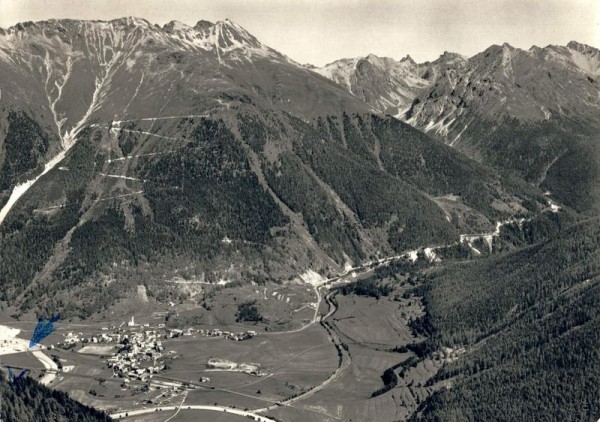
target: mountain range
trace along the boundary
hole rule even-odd
[[[492,46],[470,58],[446,52],[433,62],[417,64],[408,56],[398,61],[371,55],[363,58],[339,60],[315,71],[335,81],[382,113],[391,114],[428,134],[461,151],[476,161],[515,173],[529,182],[551,192],[562,201],[581,211],[598,210],[598,175],[594,169],[598,167],[597,134],[600,127],[600,50],[577,42],[571,42],[564,46],[532,47],[526,51],[506,44]]]
[[[2,100],[1,210],[2,282],[6,299],[19,309],[59,309],[82,317],[101,310],[142,282],[161,291],[183,266],[196,278],[217,281],[280,281],[312,269],[325,274],[378,257],[458,238],[458,232],[492,229],[496,220],[541,209],[547,202],[538,189],[472,159],[404,123],[373,108],[370,103],[263,44],[237,24],[227,20],[213,24],[202,20],[192,27],[174,21],[160,28],[142,19],[126,18],[108,22],[63,20],[21,23],[0,33],[0,65]],[[445,65],[432,63],[428,74],[437,75]],[[415,64],[406,58],[407,70]]]
[[[178,281],[220,286],[281,285],[316,277],[342,282],[358,268],[364,270],[374,309],[399,284],[404,293],[385,299],[388,309],[419,309],[401,328],[411,343],[391,350],[337,336],[338,368],[319,388],[293,394],[319,393],[355,358],[368,362],[376,354],[406,357],[402,363],[381,361],[383,386],[369,403],[391,403],[412,413],[411,420],[486,420],[505,419],[585,420],[598,412],[598,267],[600,260],[599,200],[600,50],[578,43],[525,50],[496,44],[470,58],[448,51],[432,62],[416,63],[409,55],[400,60],[378,57],[344,58],[320,68],[300,64],[264,44],[237,23],[199,21],[194,27],[174,21],[160,27],[137,17],[108,21],[53,20],[21,23],[0,32],[0,305],[3,313],[14,318],[60,314],[63,321],[102,317],[142,291],[152,303],[167,304],[186,299]],[[27,378],[14,388],[0,379],[0,390],[18,405],[1,410],[27,419],[29,398],[52,395]],[[318,321],[329,335],[339,330],[335,288],[326,294],[314,286],[318,301],[312,321],[293,334]],[[435,374],[405,387],[410,393],[398,403],[387,394],[410,367]],[[107,416],[56,394],[56,415],[78,412],[83,420],[105,420]],[[316,318],[325,302],[331,309],[324,319]]]

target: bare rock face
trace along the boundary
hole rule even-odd
[[[426,90],[431,85],[431,81],[422,76],[427,66],[418,66],[409,55],[400,61],[385,57],[381,58],[371,54],[365,58],[343,59],[339,60],[320,68],[313,70],[345,87],[348,91],[362,99],[379,112],[399,116],[403,114],[418,94]]]
[[[597,133],[600,128],[600,86],[597,80],[600,70],[600,52],[595,48],[571,41],[567,46],[533,47],[526,51],[507,45],[494,45],[470,58],[446,51],[434,62],[417,64],[408,58],[398,61],[370,56],[358,59],[342,59],[315,71],[338,83],[380,112],[392,114],[413,126],[459,150],[472,158],[505,171],[513,172],[533,183],[556,193],[560,199],[580,210],[597,208],[599,204],[595,171],[571,170],[596,168],[600,162]],[[585,195],[572,195],[575,186],[584,186]]]
[[[552,118],[577,117],[588,119],[598,118],[600,88],[594,79],[597,75],[599,63],[598,50],[571,42],[567,47],[549,46],[545,48],[533,47],[526,51],[507,45],[493,46],[463,62],[458,67],[448,68],[436,75],[435,82],[430,90],[421,94],[406,115],[408,122],[428,132],[442,135],[450,142],[460,143],[461,133],[473,119],[499,122],[507,118],[514,118],[522,122],[541,122]]]

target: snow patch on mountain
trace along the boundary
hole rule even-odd
[[[22,196],[43,176],[55,167],[65,156],[67,150],[63,150],[49,161],[44,167],[44,170],[36,177],[14,187],[8,200],[0,211],[0,223],[1,225],[9,212],[19,199]]]

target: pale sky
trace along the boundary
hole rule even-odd
[[[162,25],[172,20],[178,20],[192,25],[202,19],[214,22],[228,18],[243,26],[261,41],[301,63],[323,65],[339,58],[362,56],[372,53],[398,59],[409,53],[416,61],[433,60],[446,50],[470,56],[494,44],[507,42],[516,47],[528,48],[532,45],[565,44],[573,39],[600,48],[600,0],[311,0],[24,0],[0,0],[0,26],[5,28],[23,21],[56,18],[95,19],[107,20],[125,16],[137,16]]]

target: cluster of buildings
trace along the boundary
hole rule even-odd
[[[149,327],[149,324],[140,325],[136,325],[133,317],[127,324],[128,329],[125,329],[122,324],[118,327],[114,326],[106,327],[102,327],[103,333],[86,337],[81,333],[74,333],[70,332],[66,335],[62,346],[93,343],[121,343],[132,335],[130,329]],[[161,331],[161,335],[155,330],[147,330],[143,332],[147,336],[159,336],[165,339],[169,339],[196,334],[209,337],[224,337],[231,340],[238,341],[248,340],[257,335],[256,331],[250,330],[237,333],[219,329],[195,329],[190,327],[186,329],[166,328],[164,324],[159,324],[157,329]]]
[[[194,334],[198,334],[202,336],[211,337],[224,337],[231,340],[240,341],[246,340],[251,338],[257,335],[257,332],[252,330],[236,333],[224,330],[216,329],[198,329],[188,328],[184,330],[182,329],[166,329],[164,336],[165,340],[166,339],[174,338],[182,336],[190,336]]]
[[[106,359],[108,367],[112,369],[114,375],[121,378],[127,383],[132,379],[143,381],[150,379],[153,375],[165,369],[165,358],[172,358],[177,355],[175,351],[165,353],[162,341],[183,336],[191,336],[195,334],[210,337],[222,337],[236,341],[241,341],[249,339],[257,335],[256,331],[233,332],[217,329],[198,329],[190,328],[184,329],[168,328],[163,324],[159,324],[155,329],[151,329],[148,324],[139,325],[135,323],[134,316],[130,321],[122,323],[118,326],[113,326],[102,327],[102,333],[86,336],[81,333],[68,332],[64,340],[59,346],[66,349],[72,348],[79,344],[109,343],[117,345],[114,351],[107,353],[112,355]],[[206,378],[200,382],[209,382],[211,378]]]
[[[123,378],[127,380],[134,379],[145,381],[151,378],[152,374],[158,373],[166,368],[164,361],[164,347],[158,333],[154,330],[148,330],[128,334],[120,343],[122,345],[115,354],[107,359],[107,366],[112,369],[114,375]],[[170,357],[175,356],[175,352],[170,352],[166,355]]]
[[[257,332],[252,330],[236,333],[225,331],[218,329],[209,329],[205,330],[201,329],[196,331],[201,335],[213,337],[217,337],[221,336],[231,340],[237,341],[241,341],[249,339],[257,335]]]
[[[68,332],[62,344],[58,344],[59,347],[69,346],[73,346],[78,344],[99,343],[120,343],[128,335],[120,332],[112,333],[103,333],[99,335],[94,335],[85,337],[82,332],[78,333]]]

